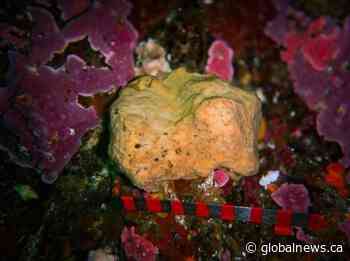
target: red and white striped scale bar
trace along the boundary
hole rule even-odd
[[[296,213],[291,211],[278,209],[268,209],[256,207],[251,207],[237,206],[229,204],[218,204],[212,203],[208,204],[203,202],[183,202],[179,200],[162,200],[152,197],[143,197],[121,196],[120,198],[124,209],[128,212],[139,211],[146,211],[154,213],[171,213],[175,215],[192,215],[204,218],[218,218],[227,221],[237,221],[246,222],[254,224],[265,224],[274,225],[275,233],[279,235],[292,235],[293,233],[292,227],[295,226],[306,228],[315,231],[328,227],[323,215],[317,214]]]

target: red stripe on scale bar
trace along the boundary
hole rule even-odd
[[[173,200],[175,201],[171,201],[171,212],[176,215],[182,215],[184,214],[184,210],[182,202],[178,200]]]
[[[263,213],[263,209],[262,208],[252,207],[251,209],[250,218],[250,222],[256,224],[261,224],[262,222]]]
[[[275,233],[279,235],[290,236],[288,235],[293,235],[292,224],[292,211],[286,210],[278,210],[277,212],[276,219],[276,223],[274,229],[275,229]]]
[[[129,196],[125,196],[121,197],[121,198],[123,206],[126,209],[124,210],[131,211],[136,211],[136,207],[135,205],[134,198]]]
[[[149,198],[146,198],[146,202],[148,211],[152,212],[157,213],[163,212],[161,204],[161,201],[159,199],[151,197],[147,197]]]
[[[225,204],[221,206],[221,219],[231,221],[235,219],[235,209],[233,205],[227,204]]]

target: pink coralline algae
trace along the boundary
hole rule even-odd
[[[230,178],[227,173],[223,170],[218,169],[220,170],[214,170],[214,176],[213,178],[216,186],[221,188],[222,187],[223,187],[229,182]]]
[[[233,50],[229,47],[227,43],[221,40],[217,40],[212,43],[209,49],[209,57],[205,69],[206,73],[214,74],[223,80],[231,81],[234,73],[233,64],[232,66],[233,54],[234,56]]]
[[[112,70],[116,70],[116,85],[125,85],[129,79],[134,76],[133,58],[133,54],[130,50],[134,50],[136,43],[137,33],[132,25],[125,19],[120,19],[125,17],[130,14],[131,7],[130,3],[123,0],[105,0],[103,1],[95,1],[90,8],[89,11],[83,14],[76,20],[72,20],[63,30],[66,41],[71,42],[77,41],[87,37],[90,44],[93,49],[100,52],[104,55],[106,63],[111,66]]]
[[[327,69],[328,65],[336,56],[339,50],[337,45],[338,35],[338,31],[334,30],[331,34],[327,35],[322,35],[322,34],[317,37],[312,38],[307,41],[304,45],[302,49],[303,54],[305,58],[314,69],[320,71]]]
[[[232,191],[232,186],[233,182],[230,177],[226,171],[221,169],[218,169],[214,171],[213,176],[214,185],[217,187],[219,187],[221,189],[221,193],[224,197],[225,196],[229,195]]]
[[[279,13],[274,20],[267,24],[265,33],[278,44],[285,48],[281,53],[282,60],[287,63],[290,76],[294,84],[294,90],[305,102],[310,109],[318,112],[317,119],[317,129],[319,134],[323,136],[327,140],[336,142],[341,146],[343,153],[343,157],[341,163],[347,167],[350,166],[350,133],[348,130],[350,126],[350,72],[349,68],[350,52],[350,17],[346,18],[342,28],[336,25],[334,21],[327,17],[321,17],[313,21],[301,13],[286,5],[283,9],[279,9]]]
[[[53,17],[48,11],[38,8],[28,8],[34,21],[31,37],[27,40],[31,47],[28,54],[9,51],[10,65],[15,68],[15,79],[9,74],[6,86],[0,89],[0,115],[3,126],[12,131],[19,141],[20,151],[25,152],[30,166],[41,172],[43,181],[49,183],[53,182],[79,148],[81,138],[88,130],[98,125],[99,119],[93,107],[85,108],[78,101],[79,96],[92,96],[101,92],[108,92],[126,84],[133,76],[133,50],[136,44],[137,33],[133,27],[126,19],[131,7],[128,2],[120,0],[109,1],[95,1],[92,7],[82,14],[65,25],[62,30],[59,29]],[[58,68],[54,68],[46,64],[53,58],[55,53],[60,53],[77,38],[68,38],[65,33],[73,33],[80,39],[89,36],[89,40],[92,47],[101,52],[110,67],[96,67],[89,65],[78,55],[68,55],[64,64]],[[102,13],[108,18],[100,19],[96,12],[96,7]],[[59,1],[63,6],[67,7],[71,1]],[[87,20],[86,15],[99,24],[98,26]],[[110,45],[113,38],[114,46]],[[88,30],[92,35],[87,35]],[[82,26],[85,30],[80,30]],[[0,144],[0,148],[5,147]]]
[[[287,33],[285,39],[285,45],[287,49],[281,53],[282,60],[288,63],[293,63],[296,55],[300,49],[305,59],[311,66],[314,70],[318,71],[322,71],[326,69],[330,63],[337,55],[339,51],[339,47],[337,43],[339,36],[339,29],[334,27],[330,33],[321,33],[324,31],[327,24],[327,21],[325,17],[322,17],[310,23],[306,32],[295,32]]]
[[[53,57],[55,52],[61,52],[65,47],[65,42],[64,38],[59,29],[51,13],[43,9],[37,8],[31,8],[29,9],[35,21],[34,26],[32,30],[31,39],[30,43],[32,47],[28,58],[28,62],[35,66],[47,63]]]
[[[284,183],[279,187],[277,191],[273,192],[271,195],[272,198],[275,202],[277,204],[283,209],[287,210],[291,210],[295,212],[307,212],[309,207],[311,204],[308,192],[305,186],[301,184],[292,184]]]
[[[138,261],[155,261],[158,253],[159,251],[157,247],[155,246],[149,241],[143,237],[135,233],[135,228],[133,227],[129,228],[125,227],[122,232],[121,237],[122,244],[126,255],[128,259]]]

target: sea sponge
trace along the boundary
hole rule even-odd
[[[185,69],[181,68],[176,70],[161,80],[151,76],[145,76],[136,79],[120,92],[120,97],[111,105],[111,138],[109,150],[110,157],[117,162],[122,169],[135,185],[148,191],[158,191],[166,181],[179,179],[194,179],[207,176],[215,169],[222,168],[227,170],[231,178],[255,174],[258,170],[257,137],[261,116],[261,105],[257,97],[253,94],[232,86],[216,77],[194,73],[188,73]]]

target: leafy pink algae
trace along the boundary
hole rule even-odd
[[[81,137],[90,129],[98,125],[99,119],[93,107],[85,108],[78,103],[78,95],[88,96],[114,89],[124,85],[133,77],[133,50],[136,44],[137,32],[126,19],[132,5],[125,0],[112,0],[110,1],[95,1],[88,10],[64,26],[62,30],[59,29],[52,15],[47,11],[40,8],[29,8],[34,20],[34,25],[31,37],[27,40],[31,47],[28,56],[18,52],[14,54],[16,77],[16,84],[11,84],[1,89],[0,96],[2,103],[0,111],[4,125],[15,133],[19,138],[21,150],[29,154],[30,165],[43,173],[43,181],[50,183],[54,181],[70,159],[79,149]],[[100,51],[109,67],[102,67],[98,68],[89,65],[80,57],[76,55],[69,55],[66,59],[65,64],[57,69],[45,64],[52,59],[55,53],[61,53],[70,43],[87,37],[93,49]],[[63,15],[68,18],[74,14],[68,14],[66,9],[72,4],[68,0],[59,2],[64,11]],[[76,6],[74,16],[86,9],[82,0],[82,6]],[[9,38],[9,42],[14,40]]]
[[[284,61],[288,63],[293,63],[296,55],[301,47],[303,55],[306,60],[315,70],[320,71],[325,70],[332,59],[334,59],[338,53],[339,49],[337,42],[339,37],[339,31],[337,28],[333,28],[332,32],[328,34],[322,33],[326,25],[326,18],[322,17],[310,23],[307,31],[302,33],[298,32],[294,32],[288,33],[285,37],[285,43],[287,50],[281,53],[281,56]]]
[[[54,18],[51,13],[43,9],[39,8],[30,8],[30,11],[35,21],[31,36],[30,43],[32,47],[27,61],[36,66],[47,63],[53,56],[55,52],[62,51],[65,47],[65,42],[64,38],[55,22]]]
[[[126,227],[125,227],[122,232],[121,237],[122,244],[127,257],[130,259],[137,261],[155,261],[158,253],[159,251],[157,247],[155,246],[149,241],[140,235],[138,235],[135,231],[135,227],[131,227],[130,229]]]
[[[271,194],[272,199],[282,208],[287,210],[287,209],[291,210],[295,212],[307,212],[310,205],[311,205],[308,192],[304,185],[300,184],[291,184],[285,183],[279,187],[279,189]]]
[[[341,146],[343,153],[343,157],[341,163],[346,166],[350,166],[350,133],[348,130],[350,127],[350,73],[349,69],[350,49],[350,16],[345,20],[342,28],[338,27],[329,17],[321,17],[313,21],[300,12],[297,11],[290,7],[286,6],[280,10],[276,18],[267,24],[265,32],[269,36],[279,44],[287,48],[281,52],[281,59],[287,63],[290,76],[294,84],[294,90],[305,102],[310,109],[318,112],[317,119],[317,129],[319,134],[323,136],[328,140],[337,142]]]

